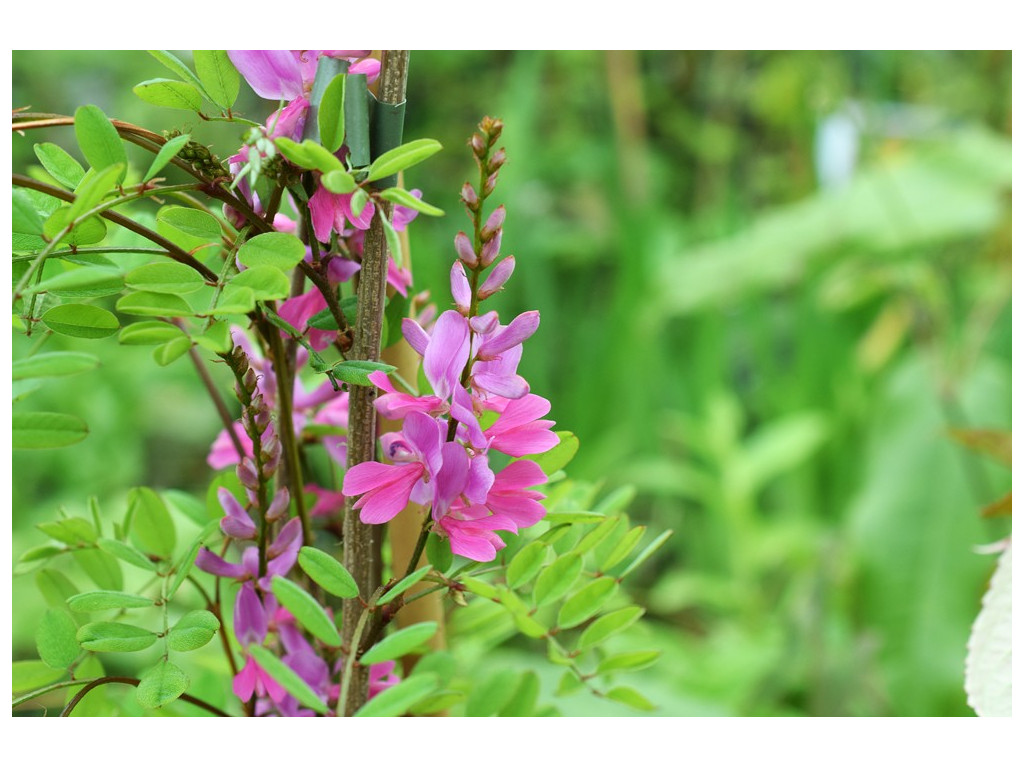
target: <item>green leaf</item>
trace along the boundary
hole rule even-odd
[[[81,612],[92,612],[116,609],[127,609],[149,607],[154,606],[154,599],[145,596],[110,590],[98,590],[79,594],[67,599],[67,605],[72,611]]]
[[[401,268],[403,263],[403,258],[401,244],[398,236],[391,223],[385,215],[383,209],[378,209],[377,213],[381,221],[389,253],[394,260],[397,267]]]
[[[180,78],[194,86],[197,90],[204,91],[204,86],[197,76],[176,56],[169,51],[163,50],[148,50],[147,52],[157,60]],[[212,102],[212,98],[208,99]]]
[[[330,594],[344,598],[354,598],[360,593],[354,579],[345,567],[328,553],[313,547],[306,546],[301,548],[298,558],[298,563],[302,570],[316,583]]]
[[[453,554],[449,544],[435,533],[431,532],[428,537],[425,547],[425,551],[428,562],[432,565],[434,569],[443,574],[450,568],[453,560]]]
[[[490,600],[498,598],[498,591],[495,586],[478,578],[465,576],[461,578],[460,581],[464,588],[481,597]]]
[[[79,593],[79,589],[62,572],[45,568],[36,573],[35,577],[36,585],[47,604],[52,608],[67,610],[67,599]]]
[[[441,690],[436,693],[430,695],[415,705],[409,708],[409,714],[420,716],[444,711],[449,709],[466,698],[466,694],[460,691],[452,690]]]
[[[439,683],[438,678],[432,674],[415,674],[396,685],[381,692],[371,699],[355,713],[355,717],[395,717],[403,714],[437,690]]]
[[[633,528],[620,540],[603,560],[600,567],[602,571],[608,571],[624,559],[634,548],[643,536],[646,530],[646,526],[638,526]]]
[[[157,232],[186,250],[191,250],[206,245],[220,242],[222,233],[218,219],[208,212],[194,208],[188,208],[181,206],[164,206],[157,213]]]
[[[437,622],[430,621],[412,625],[402,629],[384,638],[366,652],[360,659],[360,663],[365,666],[394,659],[398,659],[410,653],[435,635],[438,627]]]
[[[104,552],[124,562],[147,571],[156,572],[156,564],[134,547],[118,540],[106,538],[99,538],[96,545]]]
[[[222,315],[241,315],[249,313],[255,309],[256,299],[254,292],[249,288],[242,286],[232,286],[227,288],[221,293],[216,306],[212,312],[213,316]]]
[[[189,683],[188,677],[182,670],[167,660],[163,659],[141,676],[140,682],[136,689],[136,698],[140,705],[147,709],[153,709],[161,707],[177,699],[187,690]]]
[[[605,693],[605,698],[621,703],[641,711],[652,711],[657,708],[645,697],[633,688],[622,686],[611,689]]]
[[[46,412],[30,412],[12,414],[12,447],[16,449],[37,449],[61,447],[76,443],[84,439],[88,433],[87,424],[75,415]]]
[[[529,637],[536,638],[543,637],[548,634],[548,629],[533,617],[522,611],[517,611],[512,614],[513,620],[518,630]]]
[[[155,555],[163,559],[169,559],[173,554],[176,543],[176,532],[173,520],[164,502],[156,492],[146,487],[133,488],[128,497],[131,520],[132,536],[137,546],[145,553]]]
[[[579,679],[576,673],[571,670],[566,670],[560,679],[555,695],[559,697],[569,695],[583,689],[583,684]]]
[[[157,635],[151,631],[132,625],[115,622],[103,621],[86,624],[77,631],[77,640],[83,649],[98,652],[133,652],[143,650],[151,646],[157,639]]]
[[[222,320],[213,323],[203,334],[195,338],[196,343],[206,349],[215,353],[219,353],[228,352],[234,346],[230,336],[230,324]]]
[[[140,316],[161,316],[172,317],[193,315],[194,311],[188,303],[178,295],[156,293],[148,291],[138,291],[127,294],[118,300],[115,308],[120,312]]]
[[[202,96],[198,89],[189,83],[163,78],[157,78],[140,83],[131,90],[142,100],[154,105],[190,111],[199,112],[202,106]]]
[[[116,558],[99,549],[75,550],[72,555],[76,562],[96,585],[101,589],[120,590],[123,585],[123,577],[121,568]]]
[[[328,646],[339,647],[342,641],[331,619],[313,596],[299,586],[288,580],[279,576],[274,576],[272,580],[272,589],[279,602],[293,614],[299,624]]]
[[[61,147],[52,143],[47,142],[33,145],[35,154],[46,171],[60,184],[69,189],[76,189],[85,174],[85,170],[78,161]]]
[[[51,308],[41,316],[41,320],[52,330],[63,335],[84,338],[103,338],[116,332],[120,326],[116,316],[108,311],[96,306],[80,304],[66,304]]]
[[[374,386],[367,376],[376,371],[390,373],[398,369],[394,365],[374,361],[351,360],[339,363],[333,369],[333,374],[335,378],[350,384],[368,387]]]
[[[609,656],[601,661],[597,666],[596,674],[600,675],[612,672],[643,669],[653,665],[660,655],[661,651],[632,651]]]
[[[572,550],[578,554],[584,555],[585,554],[599,545],[611,534],[620,518],[612,517],[607,517],[594,529],[587,533]]]
[[[516,691],[519,683],[519,675],[514,669],[501,669],[472,690],[466,704],[466,715],[472,717],[487,717],[495,714],[508,703]]]
[[[188,294],[199,290],[204,287],[205,281],[201,275],[190,267],[179,263],[155,263],[143,266],[133,270],[125,276],[125,285],[135,290],[166,294]]]
[[[233,288],[242,287],[249,288],[253,293],[256,300],[264,301],[285,298],[290,294],[290,282],[288,276],[278,268],[273,266],[257,266],[248,268],[231,279],[228,284]]]
[[[193,569],[196,557],[201,546],[212,533],[219,530],[219,519],[208,521],[201,532],[193,541],[191,545],[181,556],[174,565],[174,576],[167,590],[168,599],[172,598]]]
[[[67,611],[52,608],[44,614],[36,629],[35,640],[38,653],[43,662],[55,669],[66,669],[72,665],[81,653],[76,638],[77,626]]]
[[[155,362],[162,367],[165,367],[179,358],[191,349],[192,343],[191,339],[183,337],[170,340],[154,349],[152,355]]]
[[[93,244],[101,241],[106,235],[106,225],[99,217],[91,217],[80,222],[60,238],[59,242],[75,247]],[[43,226],[43,235],[46,240],[51,241],[57,238],[72,223],[71,206],[65,206],[60,208],[48,217]]]
[[[281,137],[275,140],[275,144],[285,158],[294,164],[305,169],[315,169],[326,175],[336,171],[347,174],[344,164],[331,152],[311,139],[307,139],[300,144],[286,137]]]
[[[402,145],[383,154],[371,163],[367,171],[367,180],[372,181],[393,175],[426,159],[442,149],[442,145],[434,139],[419,139]]]
[[[125,170],[124,164],[116,163],[105,168],[87,173],[78,187],[75,191],[76,198],[71,204],[68,214],[69,220],[78,219],[102,203],[107,195],[114,190],[119,180],[123,178]]]
[[[24,692],[32,691],[58,681],[65,675],[63,670],[53,668],[42,661],[34,660],[13,661],[12,668],[12,693],[16,694]]]
[[[124,327],[121,331],[118,338],[120,345],[153,345],[166,343],[171,340],[184,337],[184,332],[176,326],[165,322],[157,321],[142,321]]]
[[[673,535],[673,530],[666,530],[653,541],[618,575],[620,579],[624,578],[648,559]]]
[[[609,577],[602,577],[585,586],[569,598],[561,608],[558,615],[558,627],[563,628],[570,628],[578,625],[598,612],[614,595],[619,587],[616,579]]]
[[[540,690],[540,680],[537,674],[531,670],[522,673],[517,687],[509,700],[496,714],[500,717],[527,717],[533,715],[536,705]]]
[[[506,583],[510,588],[515,589],[529,582],[540,570],[547,556],[548,548],[546,543],[539,541],[534,541],[524,547],[509,562],[506,573]]]
[[[100,170],[116,164],[123,164],[124,168],[116,183],[122,183],[127,165],[127,154],[115,127],[99,107],[92,105],[78,107],[74,117],[74,127],[76,139],[84,157],[92,168]]]
[[[599,644],[609,637],[627,628],[636,622],[644,614],[644,609],[638,606],[630,606],[612,612],[598,618],[584,630],[578,641],[577,646],[578,650],[584,650]]]
[[[357,217],[361,215],[362,212],[369,200],[367,193],[361,188],[359,188],[354,191],[350,200],[350,205],[353,215]]]
[[[444,211],[414,196],[407,191],[399,187],[391,187],[380,192],[380,197],[401,206],[412,209],[430,216],[441,216],[446,215]]]
[[[302,704],[321,714],[326,714],[328,708],[302,678],[270,651],[262,646],[250,645],[249,652],[262,669],[266,672]]]
[[[12,232],[30,235],[38,235],[43,233],[43,225],[40,216],[27,193],[21,189],[13,189],[12,194]]]
[[[191,134],[183,134],[168,140],[160,149],[143,178],[143,182],[147,182],[151,179],[171,161],[191,139]]]
[[[220,626],[220,622],[214,614],[206,610],[192,610],[181,617],[169,631],[167,638],[169,648],[174,651],[185,652],[195,650],[204,646],[213,638]]]
[[[536,582],[533,592],[534,601],[538,606],[543,605],[556,601],[566,594],[582,571],[583,560],[578,554],[568,553],[559,557],[547,568],[541,573]]]
[[[583,511],[554,511],[547,514],[544,519],[553,525],[568,523],[575,524],[593,524],[602,522],[606,520],[605,516],[597,512]]]
[[[52,538],[70,545],[89,544],[94,543],[97,538],[97,532],[92,523],[82,517],[67,517],[60,520],[41,523],[37,524],[37,528]]]
[[[430,564],[415,571],[402,579],[384,593],[377,601],[376,605],[384,605],[403,593],[426,576],[432,568]]]
[[[258,235],[246,241],[238,251],[238,260],[247,267],[271,266],[283,271],[291,270],[305,257],[305,247],[300,239],[291,234],[272,232]]]
[[[579,440],[573,433],[566,431],[558,431],[554,433],[559,437],[560,443],[544,453],[523,457],[536,462],[546,474],[550,476],[567,465],[575,455],[579,447]]]
[[[346,78],[344,73],[335,76],[327,86],[321,98],[318,113],[318,124],[321,144],[331,153],[337,152],[343,143],[345,130],[344,99]]]
[[[216,105],[229,110],[234,104],[238,96],[240,87],[240,76],[230,60],[225,50],[193,50],[193,62],[198,76],[205,88],[206,94]]]
[[[12,365],[12,379],[16,381],[31,378],[50,378],[68,376],[91,370],[97,367],[100,361],[96,356],[86,353],[61,351],[37,354],[27,359],[15,361]]]
[[[322,185],[329,191],[336,194],[348,194],[353,192],[357,186],[355,180],[350,174],[343,170],[336,169],[328,172],[322,175],[321,180]]]
[[[50,277],[33,286],[29,291],[35,293],[49,292],[63,298],[92,298],[119,293],[124,287],[124,280],[119,270],[101,266],[73,268]]]

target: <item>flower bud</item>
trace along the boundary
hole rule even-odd
[[[506,212],[504,205],[499,205],[490,215],[481,231],[481,237],[482,241],[487,242],[493,238],[501,227],[504,221]]]
[[[457,310],[464,315],[469,315],[472,293],[463,265],[460,261],[455,261],[451,269],[450,274],[451,291]]]
[[[281,487],[275,494],[268,508],[266,515],[266,519],[271,522],[274,522],[286,515],[288,511],[290,502],[290,494],[287,487]]]
[[[482,192],[485,197],[490,195],[493,191],[496,185],[497,179],[497,172],[493,172],[488,177],[484,185]]]
[[[475,209],[479,202],[479,200],[476,192],[472,185],[467,181],[463,186],[461,192],[461,199],[470,209]]]
[[[238,465],[236,469],[236,475],[244,487],[251,489],[257,489],[259,486],[259,480],[253,463],[251,459],[246,456]]]
[[[455,238],[455,246],[459,259],[472,269],[478,265],[478,258],[475,252],[472,244],[465,232],[460,231]]]
[[[486,146],[483,137],[479,134],[474,134],[471,138],[469,142],[473,152],[478,158],[484,157],[486,153]]]
[[[478,290],[477,296],[480,300],[484,300],[500,290],[511,275],[515,266],[515,261],[514,256],[509,256],[498,263]]]
[[[498,229],[494,237],[483,246],[480,256],[480,263],[485,267],[490,266],[499,255],[502,236],[502,230]]]
[[[499,148],[491,157],[488,164],[488,172],[496,172],[506,163],[506,153],[504,148]]]
[[[251,368],[248,368],[243,377],[243,384],[247,392],[252,393],[257,387],[258,377],[255,371]]]

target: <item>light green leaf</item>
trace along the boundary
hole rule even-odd
[[[102,589],[119,590],[123,588],[123,575],[118,560],[100,549],[84,549],[74,551],[72,555],[76,562],[95,584]]]
[[[345,567],[329,554],[313,547],[306,546],[301,548],[298,558],[298,563],[302,570],[316,583],[322,588],[333,595],[344,598],[354,598],[360,593],[354,579]]]
[[[495,586],[481,579],[466,576],[460,579],[461,583],[465,589],[469,590],[470,592],[488,600],[492,600],[498,598],[498,591]]]
[[[159,316],[172,317],[193,315],[194,311],[184,299],[177,295],[156,293],[148,291],[138,291],[127,294],[117,301],[116,308],[119,312],[140,316]]]
[[[221,293],[216,306],[211,314],[215,316],[222,315],[242,315],[251,312],[255,309],[256,299],[254,292],[249,288],[242,286],[230,286]]]
[[[547,568],[541,573],[536,582],[533,592],[534,601],[538,606],[547,604],[557,600],[567,593],[582,571],[582,559],[578,554],[568,553],[559,557]]]
[[[222,233],[219,220],[207,211],[179,206],[164,206],[157,213],[157,232],[186,250],[191,250],[206,245],[220,242]]]
[[[384,593],[377,601],[377,605],[384,605],[403,593],[426,576],[432,568],[430,564],[415,571],[402,579]]]
[[[206,610],[193,610],[182,616],[169,631],[167,639],[169,648],[174,651],[185,652],[195,650],[204,646],[213,638],[220,626],[220,622],[214,614]]]
[[[97,306],[80,304],[67,304],[54,307],[43,314],[41,319],[51,330],[64,335],[85,338],[102,338],[115,333],[119,327],[119,323],[115,315]]]
[[[440,573],[446,573],[451,566],[453,559],[453,554],[449,543],[441,538],[436,533],[431,532],[428,537],[425,547],[425,552],[428,562]]]
[[[72,611],[81,612],[92,612],[116,609],[128,609],[150,607],[154,605],[153,599],[145,596],[110,590],[99,590],[79,594],[67,599],[67,605]]]
[[[629,555],[643,536],[646,530],[646,526],[638,526],[631,529],[614,547],[602,562],[600,567],[602,571],[608,571]]]
[[[42,220],[27,192],[21,189],[12,189],[12,232],[29,235],[37,235],[42,234],[43,230]]]
[[[174,576],[167,590],[168,599],[172,598],[194,567],[196,555],[202,545],[212,533],[219,530],[219,519],[208,521],[201,532],[193,541],[191,545],[174,564]]]
[[[436,676],[432,674],[415,674],[396,685],[381,692],[371,699],[355,713],[355,717],[395,717],[403,714],[437,690],[439,682]]]
[[[329,191],[336,194],[348,194],[353,192],[356,188],[356,183],[354,179],[350,174],[343,170],[334,169],[324,174],[321,178],[321,184]]]
[[[547,556],[548,548],[546,543],[539,541],[534,541],[527,545],[515,555],[509,563],[506,573],[506,582],[509,587],[514,589],[528,583],[540,570]]]
[[[204,86],[197,76],[176,56],[169,51],[163,50],[148,50],[147,52],[157,60],[180,78],[194,86],[197,90],[204,91]],[[215,101],[207,96],[211,102]]]
[[[82,648],[86,650],[100,652],[133,652],[143,650],[151,646],[157,639],[156,634],[148,630],[132,625],[115,622],[104,621],[86,624],[77,631],[77,639]]]
[[[143,178],[143,182],[147,182],[151,179],[171,161],[191,139],[191,134],[182,134],[169,140],[162,146],[152,162],[148,170]]]
[[[119,293],[125,286],[120,270],[102,266],[73,268],[47,278],[31,288],[29,292],[39,293],[48,292],[63,298],[92,298]]]
[[[184,332],[176,326],[168,323],[157,321],[142,321],[124,327],[121,331],[118,338],[120,345],[150,345],[163,344],[171,340],[184,337]]]
[[[367,387],[374,386],[368,378],[369,374],[379,370],[389,374],[397,369],[394,365],[374,361],[351,360],[339,363],[333,369],[334,377],[347,383]]]
[[[327,708],[323,702],[302,678],[270,651],[262,646],[249,645],[249,653],[261,667],[289,693],[305,706],[321,714],[326,714]]]
[[[60,238],[59,242],[78,247],[100,242],[106,235],[106,226],[103,220],[94,216],[80,222]],[[63,206],[52,213],[47,219],[43,226],[43,235],[46,240],[51,241],[57,238],[72,223],[71,206]]]
[[[81,653],[76,640],[77,626],[67,611],[55,609],[46,611],[36,628],[35,637],[37,650],[42,661],[54,669],[66,669],[71,666]]]
[[[369,198],[367,194],[362,188],[358,188],[353,193],[349,202],[353,215],[357,217],[360,216],[363,210],[369,201]]]
[[[59,351],[61,352],[40,353],[26,359],[15,361],[12,365],[12,379],[16,381],[31,378],[50,378],[68,376],[88,371],[98,367],[100,360],[95,356],[87,353]]]
[[[240,76],[230,60],[225,50],[193,50],[193,60],[197,74],[205,89],[206,95],[217,105],[225,109],[230,109],[238,97],[240,86]]]
[[[540,690],[540,678],[533,670],[529,670],[521,675],[518,686],[508,701],[496,714],[500,717],[528,717],[534,714],[535,709]]]
[[[97,542],[98,547],[103,551],[124,562],[147,571],[156,572],[156,564],[134,547],[116,539],[100,538]]]
[[[399,238],[391,223],[385,215],[382,209],[378,209],[377,214],[381,221],[383,230],[390,255],[394,260],[397,267],[401,268],[403,263],[403,257],[401,245]]]
[[[84,518],[72,516],[55,521],[39,523],[36,527],[44,533],[54,539],[70,545],[89,544],[94,543],[97,538],[97,532],[92,523]]]
[[[258,235],[246,241],[238,251],[238,260],[247,267],[272,266],[284,271],[292,270],[305,256],[305,247],[300,239],[291,234],[272,232]]]
[[[554,433],[559,437],[560,443],[542,454],[533,455],[525,457],[536,462],[547,475],[551,475],[568,464],[575,455],[579,447],[579,440],[573,433],[566,431],[558,431]]]
[[[30,412],[12,414],[12,447],[16,449],[36,449],[62,447],[76,443],[84,439],[88,433],[87,425],[79,417],[68,414],[45,412]]]
[[[173,554],[176,543],[176,532],[173,520],[164,502],[156,492],[146,487],[133,488],[129,494],[128,501],[132,535],[137,546],[145,553],[155,555],[163,559],[169,559]]]
[[[114,190],[119,180],[123,178],[125,171],[125,165],[121,163],[116,163],[105,168],[87,173],[75,191],[76,198],[71,204],[68,214],[69,220],[77,219],[102,203],[107,195]]]
[[[36,573],[35,579],[36,585],[49,607],[66,611],[68,599],[79,593],[77,586],[61,572],[53,569],[45,568]]]
[[[231,279],[228,285],[234,288],[243,287],[249,288],[253,292],[255,299],[260,301],[281,299],[287,297],[290,291],[290,282],[288,276],[278,268],[273,266],[258,266],[248,268]]]
[[[161,707],[177,699],[187,690],[189,683],[188,677],[182,670],[167,660],[163,659],[141,676],[140,682],[136,689],[136,698],[140,705],[147,709],[153,709]]]
[[[346,77],[344,73],[335,76],[327,86],[321,98],[318,113],[318,124],[321,144],[331,153],[337,152],[344,140],[345,127],[344,100]]]
[[[202,106],[202,95],[193,85],[180,81],[162,78],[157,78],[140,83],[131,90],[142,100],[154,105],[190,111],[199,112]]]
[[[52,143],[46,142],[34,145],[34,152],[46,171],[60,184],[69,189],[74,189],[79,185],[86,171],[78,161],[61,147]]]
[[[620,579],[624,578],[648,559],[672,536],[673,530],[667,530],[662,533],[643,550],[619,575]]]
[[[393,175],[426,159],[442,149],[442,145],[434,139],[419,139],[402,145],[383,154],[371,163],[367,171],[367,181],[373,181]]]
[[[572,510],[574,511],[554,511],[547,514],[544,519],[553,525],[569,523],[574,524],[594,524],[604,522],[607,518],[603,515],[596,512]]]
[[[272,589],[279,602],[292,613],[299,624],[326,645],[336,647],[341,645],[342,641],[331,619],[315,598],[299,586],[288,580],[279,576],[274,576],[272,580]]]
[[[125,285],[135,290],[178,295],[192,293],[204,287],[205,281],[201,275],[190,267],[179,263],[156,263],[143,266],[133,270],[125,276]]]
[[[501,669],[479,684],[472,690],[466,704],[466,715],[472,717],[486,717],[494,715],[504,706],[508,703],[516,691],[519,683],[519,675],[514,669]]]
[[[561,608],[558,615],[558,627],[563,628],[570,628],[582,623],[598,612],[614,595],[619,587],[616,579],[609,577],[602,577],[585,586],[569,598]]]
[[[597,527],[586,534],[572,550],[578,554],[584,555],[585,554],[599,545],[612,533],[620,518],[612,517],[606,517]]]
[[[302,168],[319,170],[323,175],[336,171],[347,173],[344,164],[331,152],[324,147],[310,139],[305,140],[300,144],[286,137],[281,137],[275,140],[275,144],[287,160]]]
[[[160,367],[165,367],[173,362],[189,351],[192,345],[191,339],[184,337],[171,340],[155,348],[152,354],[154,360]]]
[[[215,353],[221,353],[229,351],[233,345],[230,335],[230,325],[226,321],[222,320],[213,323],[203,334],[195,338],[196,343],[206,349]]]
[[[380,192],[380,197],[401,206],[412,209],[430,216],[441,216],[446,215],[444,211],[414,196],[407,191],[399,187],[391,187]]]
[[[606,698],[626,705],[641,711],[652,711],[657,708],[645,697],[633,688],[622,686],[611,689],[604,694]]]
[[[609,637],[627,628],[637,621],[644,614],[644,609],[638,606],[630,606],[612,612],[598,618],[584,630],[577,644],[578,650],[584,650],[599,644]]]
[[[653,665],[660,655],[661,651],[632,651],[609,656],[602,660],[597,667],[596,674],[600,675],[612,672],[643,669]]]
[[[394,659],[398,659],[410,653],[435,635],[438,627],[437,622],[430,621],[412,625],[402,629],[384,638],[366,652],[360,659],[360,663],[365,666]]]
[[[78,107],[74,117],[74,127],[76,139],[84,157],[93,169],[100,170],[116,164],[123,164],[121,176],[117,180],[117,184],[124,180],[124,171],[127,167],[127,154],[115,127],[99,107],[92,105]]]
[[[55,669],[42,661],[34,660],[13,661],[12,668],[12,693],[16,694],[35,690],[60,680],[64,675],[64,669]]]

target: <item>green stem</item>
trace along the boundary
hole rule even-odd
[[[51,257],[89,253],[109,254],[120,253],[148,254],[157,255],[169,255],[165,249],[159,248],[129,247],[116,247],[99,246],[95,247],[86,247],[70,248],[51,252]],[[17,254],[12,256],[12,264],[31,260],[37,254]]]
[[[348,698],[348,693],[355,665],[358,646],[368,618],[370,614],[370,606],[362,611],[350,641],[349,651],[344,670],[337,704],[339,713],[349,717],[354,713],[348,710],[347,704]]]

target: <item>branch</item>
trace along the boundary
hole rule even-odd
[[[139,678],[110,676],[84,681],[86,686],[75,695],[60,714],[61,717],[67,717],[80,702],[88,692],[99,686],[107,684],[124,684],[137,687],[141,682]],[[184,692],[179,698],[220,717],[230,717],[230,715],[217,707]]]

